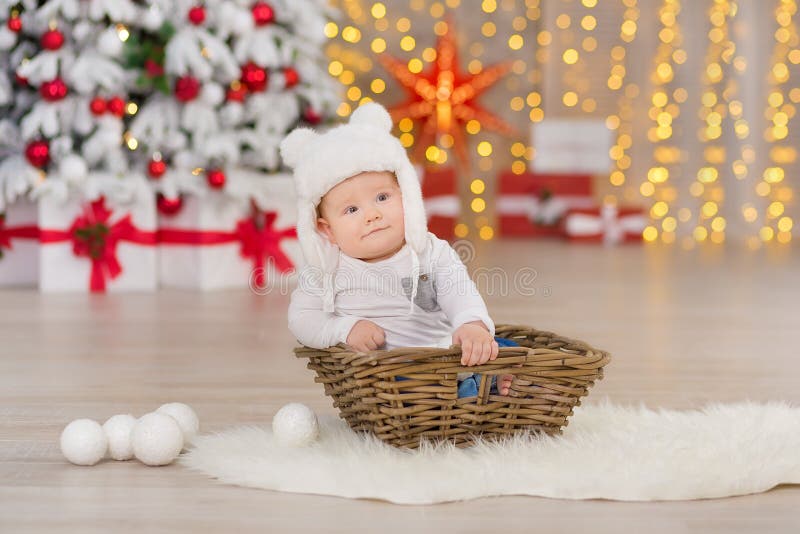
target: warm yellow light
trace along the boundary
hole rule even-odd
[[[718,176],[718,170],[713,167],[703,167],[698,171],[697,178],[700,182],[705,183],[711,183],[717,180]]]
[[[532,92],[527,95],[526,99],[526,103],[531,107],[535,107],[541,105],[541,95],[537,92]]]
[[[623,36],[633,36],[637,30],[637,26],[635,21],[631,20],[626,20],[621,26],[620,30]]]
[[[705,240],[708,236],[708,232],[706,228],[701,226],[697,226],[693,231],[693,236],[697,242],[701,242]]]
[[[477,147],[477,151],[480,156],[487,157],[492,154],[492,144],[487,141],[481,141]]]
[[[420,73],[423,69],[423,64],[421,60],[417,58],[412,58],[408,63],[408,68],[410,72],[415,73]]]
[[[778,226],[779,231],[784,232],[790,232],[793,226],[793,222],[791,218],[787,217],[782,217],[778,222],[777,226]]]
[[[371,90],[376,94],[380,94],[384,92],[386,87],[385,81],[379,78],[375,78],[377,79],[373,79],[370,85]]]
[[[401,48],[405,51],[411,51],[415,48],[416,44],[414,37],[410,36],[411,35],[406,35],[401,39],[400,44]]]
[[[520,175],[525,173],[527,166],[525,162],[520,160],[515,160],[512,164],[511,168],[512,172],[516,175]]]
[[[583,39],[582,44],[582,48],[588,52],[592,52],[597,48],[598,44],[597,39],[590,36]]]
[[[455,226],[454,231],[455,235],[460,238],[463,238],[467,236],[469,232],[469,229],[467,225],[463,223],[460,223]]]
[[[129,137],[127,140],[127,145],[130,150],[136,150],[138,146],[138,141],[137,139],[133,137]]]
[[[666,217],[662,222],[662,229],[666,232],[674,232],[677,227],[677,220],[673,217]]]
[[[552,41],[552,34],[548,31],[544,30],[539,32],[537,36],[537,43],[542,46],[548,46]]]
[[[652,95],[652,102],[654,106],[659,107],[663,107],[668,103],[668,98],[665,92],[661,91],[658,91]]]
[[[470,189],[473,194],[479,195],[483,193],[485,189],[485,184],[482,180],[478,179],[474,179],[470,185]]]
[[[578,101],[578,97],[576,93],[572,91],[568,91],[563,94],[562,100],[565,106],[572,107],[576,105]]]
[[[355,86],[351,86],[347,91],[347,98],[353,101],[358,101],[361,97],[361,90],[357,87]]]
[[[529,116],[530,120],[535,123],[538,122],[542,121],[544,118],[544,111],[540,108],[533,108],[530,113]]]
[[[521,49],[524,44],[524,40],[522,36],[518,34],[513,34],[508,41],[508,46],[513,50],[517,50]]]
[[[472,211],[476,213],[480,213],[484,211],[486,207],[486,204],[483,198],[474,198],[471,203],[471,207]]]
[[[466,125],[466,129],[468,133],[473,135],[479,133],[481,129],[480,123],[477,120],[473,119],[469,121],[468,121]]]
[[[653,195],[655,191],[655,189],[654,185],[650,182],[645,182],[640,185],[640,192],[643,196],[648,197]]]
[[[718,232],[723,232],[726,227],[726,220],[722,217],[715,217],[711,223],[711,227],[713,231]]]
[[[585,7],[590,8],[595,7],[597,4],[597,0],[582,0],[582,3]]]
[[[774,231],[771,227],[765,226],[759,230],[759,236],[763,242],[767,242],[772,240],[774,236]]]
[[[434,48],[428,47],[423,50],[422,56],[424,60],[428,62],[432,62],[436,60],[437,56],[437,52]]]
[[[672,66],[668,63],[660,63],[657,67],[656,71],[657,77],[663,82],[667,82],[672,80],[673,74]]]
[[[655,183],[662,183],[667,181],[669,177],[669,172],[667,168],[663,167],[654,167],[648,170],[648,181]]]
[[[584,30],[590,31],[596,28],[597,22],[595,17],[591,15],[585,15],[581,21],[581,25]]]
[[[702,213],[706,218],[710,218],[717,214],[718,210],[718,206],[715,202],[711,201],[706,201],[703,205],[701,209]]]
[[[343,71],[343,66],[341,62],[334,60],[329,65],[328,69],[329,73],[333,76],[339,76]]]
[[[338,25],[333,22],[327,22],[324,28],[324,32],[326,36],[330,39],[335,38],[338,34]]]
[[[569,65],[575,64],[578,60],[579,56],[578,51],[572,48],[569,48],[563,53],[562,58],[565,63]]]
[[[653,218],[661,218],[665,216],[669,211],[669,207],[666,202],[658,201],[651,208],[650,213]]]
[[[386,43],[384,39],[380,38],[375,38],[371,43],[371,48],[374,53],[380,54],[386,50]]]
[[[125,42],[129,39],[130,35],[130,33],[128,29],[122,24],[117,24],[116,29],[118,34],[118,38],[123,42]]]
[[[404,33],[409,31],[411,27],[411,23],[409,19],[405,17],[399,18],[396,24],[396,27],[399,32]]]
[[[785,173],[783,168],[779,167],[770,167],[765,170],[763,176],[764,181],[770,184],[778,183],[783,181]]]
[[[344,70],[339,77],[339,81],[346,86],[350,85],[355,81],[355,76],[353,72],[349,70]]]
[[[658,235],[658,231],[655,227],[651,226],[647,226],[643,231],[642,236],[645,241],[651,242],[657,239]]]
[[[497,5],[495,0],[483,0],[481,8],[486,13],[492,13],[497,9]]]
[[[494,234],[493,229],[489,226],[482,226],[479,232],[480,237],[484,240],[488,240],[492,239]]]
[[[376,19],[383,18],[386,14],[386,7],[381,3],[379,2],[372,5],[371,12],[372,16]]]
[[[609,179],[610,183],[615,186],[622,186],[625,182],[625,177],[624,173],[618,170],[615,170],[610,174]]]
[[[361,38],[361,34],[360,30],[352,26],[346,26],[342,31],[342,38],[346,41],[352,43],[358,43]]]
[[[132,102],[128,102],[126,106],[126,113],[130,115],[134,115],[136,114],[138,110],[138,106],[136,103]]]
[[[496,31],[496,25],[492,22],[485,22],[482,26],[482,34],[486,37],[491,37],[495,35]]]
[[[620,119],[618,116],[614,115],[609,115],[606,119],[605,124],[606,122],[606,127],[611,130],[615,130],[619,127],[620,123]]]
[[[426,158],[430,161],[435,162],[439,157],[439,152],[440,152],[439,148],[433,145],[430,145],[426,150]]]
[[[778,201],[776,201],[771,203],[768,207],[767,211],[770,218],[776,218],[784,213],[784,204]]]
[[[571,21],[569,15],[565,14],[560,14],[556,19],[556,23],[557,27],[563,30],[569,28]]]
[[[413,145],[414,141],[414,138],[412,134],[406,132],[401,134],[399,139],[403,147],[408,148]]]
[[[523,157],[526,151],[526,146],[520,142],[516,142],[511,145],[510,151],[513,156],[518,158]]]

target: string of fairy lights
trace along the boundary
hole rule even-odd
[[[745,76],[758,75],[759,62],[738,49],[732,26],[746,24],[736,0],[716,0],[705,2],[705,54],[700,46],[688,47],[681,20],[699,9],[685,0],[661,0],[656,14],[643,13],[638,0],[552,2],[545,0],[481,0],[478,31],[468,32],[459,47],[463,69],[474,76],[491,64],[488,47],[501,46],[513,66],[503,81],[508,108],[495,111],[514,118],[518,136],[493,138],[480,120],[471,120],[464,125],[470,149],[467,210],[454,229],[458,238],[474,234],[485,240],[494,238],[490,201],[497,175],[508,168],[515,174],[524,174],[537,153],[528,134],[530,125],[550,117],[579,116],[602,120],[613,133],[610,171],[603,179],[602,202],[646,205],[651,221],[642,234],[645,242],[677,243],[688,250],[700,243],[722,244],[727,240],[732,216],[748,230],[744,240],[752,250],[770,242],[790,243],[794,224],[786,209],[795,202],[790,170],[796,169],[797,150],[791,142],[795,107],[800,100],[800,91],[791,73],[800,60],[800,41],[796,27],[797,0],[772,0],[754,8],[760,16],[771,11],[775,26],[762,140],[755,138],[762,117],[746,113],[745,105],[757,106],[754,100],[745,100],[740,87]],[[410,0],[390,3],[367,0],[339,0],[345,18],[327,25],[329,70],[346,88],[346,98],[336,111],[345,118],[362,102],[382,98],[393,83],[376,59],[379,54],[392,53],[406,61],[409,73],[425,72],[436,59],[436,48],[419,46],[423,35],[444,35],[449,14],[458,10],[476,11],[478,3],[459,0]],[[648,74],[635,59],[645,16],[656,17],[657,40]],[[422,151],[427,164],[453,165],[453,136],[443,135]],[[419,125],[407,117],[397,121],[402,145],[413,149],[420,139]],[[614,12],[616,42],[611,41],[601,24]],[[551,76],[558,75],[557,92],[545,91],[545,72]],[[748,189],[741,206],[734,206],[733,187]],[[597,73],[604,61],[608,66],[604,85],[598,84]],[[636,110],[648,109],[645,130]],[[766,143],[768,156],[759,154],[759,143]]]

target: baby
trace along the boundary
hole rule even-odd
[[[297,235],[308,265],[300,274],[298,289],[293,292],[289,309],[289,328],[301,344],[319,349],[343,343],[358,352],[405,347],[445,347],[461,345],[461,365],[472,366],[496,359],[499,345],[494,336],[494,326],[484,303],[461,260],[449,244],[428,232],[419,182],[414,169],[399,141],[391,135],[392,120],[384,108],[371,102],[356,109],[348,123],[321,134],[305,128],[296,129],[280,144],[284,162],[293,167],[298,199]],[[477,395],[477,378],[470,373],[459,373],[459,396]],[[512,376],[500,376],[495,386],[498,393],[507,396]]]

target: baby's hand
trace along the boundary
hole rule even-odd
[[[497,343],[484,324],[480,321],[474,321],[460,326],[453,334],[453,344],[460,344],[462,348],[462,353],[461,364],[468,366],[478,365],[497,358],[499,349]]]
[[[345,343],[358,352],[368,352],[372,350],[376,350],[385,344],[385,333],[383,329],[373,322],[366,320],[359,320],[353,325]]]

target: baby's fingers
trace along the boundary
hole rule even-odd
[[[473,345],[473,341],[466,339],[468,340],[463,340],[462,345],[462,353],[461,364],[467,366],[471,365],[470,361]]]
[[[499,351],[499,346],[497,342],[493,340],[492,339],[490,348],[491,352],[489,360],[493,361],[498,357]]]
[[[472,349],[469,366],[476,365],[481,363],[481,357],[483,348],[483,344],[480,342],[474,342],[472,345]]]

